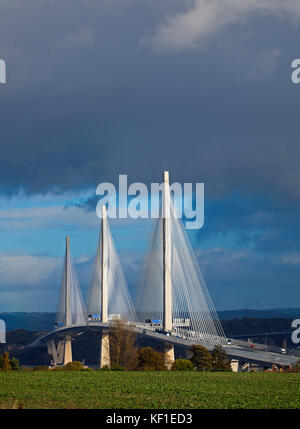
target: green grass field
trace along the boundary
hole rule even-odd
[[[185,408],[300,408],[300,373],[232,373],[168,372],[109,372],[93,371],[65,372],[43,371],[25,372],[0,372],[0,408],[9,408],[21,406],[25,408],[147,408],[152,409]]]

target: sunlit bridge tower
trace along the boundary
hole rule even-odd
[[[66,245],[62,280],[59,299],[57,315],[56,316],[55,328],[58,334],[58,337],[62,337],[57,343],[57,345],[53,339],[48,342],[48,352],[53,358],[54,363],[57,365],[64,365],[72,361],[72,338],[67,328],[70,328],[70,333],[72,327],[86,323],[87,317],[82,297],[76,272],[71,260],[69,236],[66,236]],[[59,336],[60,329],[64,331],[61,336]]]
[[[172,194],[169,179],[169,173],[165,170],[162,184],[160,188],[162,192],[162,216],[155,221],[149,251],[145,261],[142,279],[135,300],[137,314],[140,323],[148,329],[160,331],[167,335],[188,340],[191,344],[194,343],[212,346],[226,344],[226,338],[210,296],[196,258],[181,219],[177,216],[176,202]],[[165,344],[165,354],[167,362],[171,363],[174,359],[174,349],[169,337]]]
[[[108,332],[110,322],[115,319],[121,319],[129,323],[135,321],[135,314],[122,269],[117,252],[115,248],[108,221],[106,206],[102,205],[102,220],[96,255],[87,296],[87,303],[88,323],[90,327],[101,323],[103,327],[100,339],[100,367],[110,364],[110,358],[109,337]]]
[[[165,170],[164,175],[163,200],[162,210],[163,220],[162,226],[163,228],[163,328],[165,332],[172,332],[172,288],[171,265],[171,249],[170,212],[170,195],[169,172]],[[165,345],[165,355],[168,366],[175,360],[174,353],[174,346],[167,343]]]
[[[70,297],[71,299],[70,292],[70,288],[71,266],[70,254],[69,235],[66,238],[66,254],[64,272],[65,270],[65,292],[64,290],[65,296],[65,326],[71,326],[71,318]],[[66,335],[64,342],[64,365],[72,361],[72,339],[70,335]]]
[[[102,323],[108,323],[108,248],[107,225],[107,216],[106,207],[104,204],[102,207],[102,219],[101,234],[102,238],[101,249],[101,305],[102,315],[101,319]],[[109,335],[108,331],[103,330],[101,334],[100,345],[100,368],[104,366],[110,366],[110,354],[109,339]]]

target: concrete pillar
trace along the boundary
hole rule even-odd
[[[51,356],[55,366],[58,365],[62,365],[64,360],[64,340],[58,342],[57,347],[54,340],[51,340],[47,342],[47,343],[48,354]]]
[[[107,278],[108,263],[107,252],[107,220],[106,207],[104,204],[102,207],[102,264],[101,295],[101,300],[102,318],[102,322],[105,323],[108,321],[108,292],[107,287],[108,289]]]
[[[70,259],[69,240],[69,236],[66,236],[66,246],[65,267],[65,317],[65,326],[67,326],[71,325],[72,321],[71,320],[70,297]]]
[[[109,368],[110,366],[110,352],[109,339],[109,335],[108,331],[102,331],[100,339],[100,368],[107,365]]]
[[[171,246],[170,239],[171,241],[170,232],[170,195],[169,176],[169,172],[165,171],[164,174],[164,180],[163,203],[163,329],[166,331],[172,331],[172,295],[171,272]]]
[[[171,369],[171,367],[173,363],[175,360],[174,350],[174,346],[166,343],[164,346],[164,349],[165,363],[168,369]]]
[[[70,326],[72,323],[71,315],[70,300],[70,268],[71,270],[70,263],[70,253],[69,236],[66,236],[66,243],[65,278],[65,326]],[[64,354],[63,363],[64,365],[72,361],[72,341],[71,336],[67,335],[64,340]]]
[[[64,360],[63,364],[65,365],[68,363],[72,362],[72,341],[71,336],[67,335],[65,338],[64,343]]]
[[[239,366],[239,361],[235,359],[232,359],[231,362],[231,366],[232,372],[238,372]]]
[[[101,262],[102,260],[101,273],[102,276],[101,281],[101,297],[102,323],[106,323],[108,320],[108,265],[107,244],[107,216],[106,207],[104,204],[102,207],[102,255]],[[110,366],[110,354],[109,335],[109,331],[102,331],[100,339],[100,369],[104,366]]]

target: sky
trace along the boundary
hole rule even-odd
[[[300,4],[298,0],[107,0],[0,0],[0,58],[6,61],[8,82],[0,87],[0,311],[55,311],[60,284],[65,235],[70,234],[71,250],[83,292],[87,289],[101,221],[96,215],[96,187],[103,182],[117,183],[119,174],[127,174],[129,184],[138,181],[148,184],[161,181],[163,169],[169,169],[171,182],[205,183],[205,219],[203,228],[187,232],[217,310],[252,308],[300,307],[300,170],[299,166],[300,152],[300,86],[291,83],[292,61],[300,56]],[[142,264],[151,234],[152,222],[148,220],[118,219],[110,223],[127,281],[132,292],[138,287]]]

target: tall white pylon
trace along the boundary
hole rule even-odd
[[[92,319],[107,323],[113,318],[121,318],[133,322],[135,319],[135,314],[122,269],[113,241],[108,222],[107,215],[106,206],[102,205],[102,220],[96,255],[87,297],[87,306],[88,314]],[[109,365],[109,339],[107,330],[102,331],[100,346],[100,366]]]
[[[135,313],[123,272],[110,230],[105,206],[103,206],[101,227],[98,241],[97,250],[87,295],[87,311],[89,316],[95,318],[104,323],[108,322],[111,317],[120,317],[129,321],[135,321]]]
[[[171,266],[171,246],[170,239],[171,241],[170,228],[170,195],[169,176],[169,172],[165,170],[164,175],[163,202],[163,213],[162,211],[163,219],[163,327],[164,331],[172,331],[173,326],[172,321],[172,289]],[[164,347],[165,361],[168,368],[170,368],[175,359],[174,346],[166,343]]]
[[[86,322],[86,313],[76,273],[71,261],[69,236],[66,236],[66,242],[65,255],[62,280],[58,308],[55,324],[56,328],[67,327],[77,324],[81,324]],[[55,364],[66,364],[72,361],[72,339],[70,335],[66,335],[64,339],[59,342],[57,348],[56,347],[54,341],[48,344],[48,350],[52,354]]]
[[[141,323],[147,323],[151,322],[151,326],[156,325],[161,320],[164,331],[174,331],[171,333],[190,339],[197,343],[215,345],[226,344],[226,338],[203,277],[193,250],[181,219],[177,216],[175,204],[170,191],[169,172],[164,172],[163,193],[162,203],[163,207],[163,216],[156,221],[152,239],[139,289],[136,295],[136,309]]]
[[[163,329],[166,331],[172,331],[172,290],[171,267],[171,251],[170,238],[171,240],[170,231],[170,195],[169,176],[169,172],[165,170],[164,175],[163,202],[163,270]]]
[[[65,269],[65,325],[68,326],[71,324],[71,318],[70,297],[70,278],[71,276],[70,255],[69,236],[66,236],[66,246]],[[63,364],[65,365],[70,362],[72,362],[72,339],[68,334],[64,340],[64,357]]]
[[[67,326],[71,325],[70,296],[70,277],[71,277],[70,273],[71,269],[70,264],[70,250],[69,241],[69,237],[67,234],[66,238],[66,242],[65,261],[64,265],[65,275],[64,273],[65,287],[65,326]]]
[[[101,316],[102,323],[106,323],[108,320],[108,251],[107,228],[107,218],[106,207],[104,204],[102,207],[102,226],[101,230],[102,234],[101,259],[102,263],[101,270],[101,300],[102,318]],[[110,354],[109,335],[109,331],[102,331],[100,341],[100,369],[104,366],[110,366]]]
[[[86,312],[77,276],[76,272],[72,263],[70,251],[70,244],[69,235],[66,238],[66,246],[63,273],[60,292],[57,315],[56,318],[56,327],[67,326],[72,326],[70,325],[85,323],[87,318]]]
[[[101,283],[101,303],[102,315],[101,319],[103,323],[108,322],[108,254],[107,256],[108,251],[107,228],[107,218],[106,207],[104,204],[102,207],[102,246],[101,250],[102,254],[102,267],[101,272],[102,276]]]

